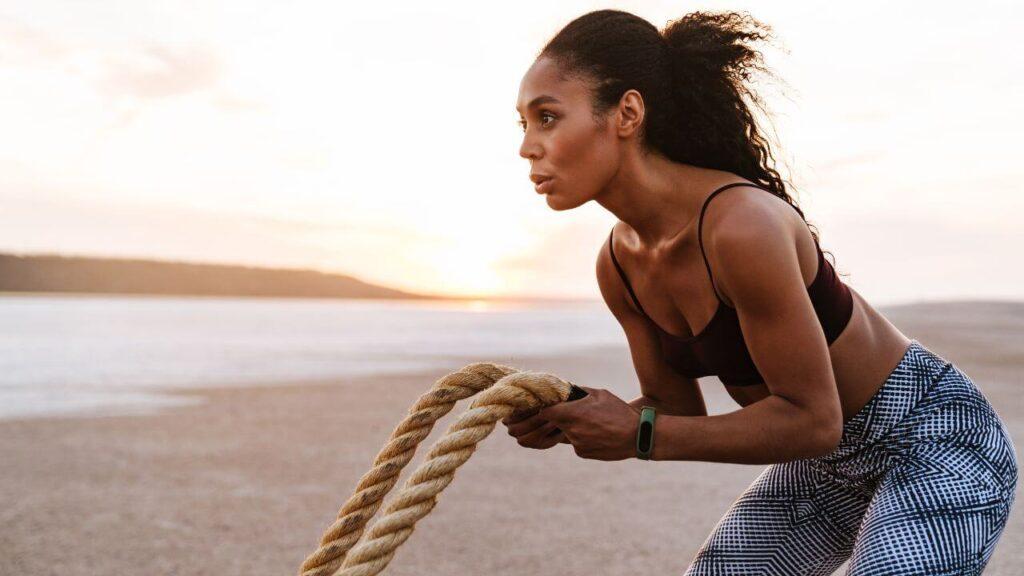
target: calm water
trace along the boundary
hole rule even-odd
[[[72,413],[114,413],[150,411],[165,405],[187,403],[190,399],[163,395],[160,389],[220,385],[278,384],[297,381],[438,368],[456,369],[469,361],[496,361],[515,365],[517,357],[567,351],[608,344],[626,345],[624,335],[612,316],[600,303],[471,305],[359,300],[219,299],[188,298],[48,297],[0,296],[0,419]]]

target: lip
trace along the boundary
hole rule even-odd
[[[549,177],[535,184],[535,191],[539,194],[546,194],[550,189],[553,178]]]

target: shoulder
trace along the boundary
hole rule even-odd
[[[719,191],[704,205],[703,226],[704,241],[725,235],[740,233],[753,227],[762,227],[766,229],[785,225],[795,230],[798,225],[802,225],[802,219],[793,207],[783,199],[768,191],[751,184],[747,186],[736,186]]]
[[[733,304],[753,292],[763,292],[782,276],[801,276],[797,250],[797,239],[804,222],[794,208],[781,198],[763,190],[742,186],[721,191],[707,204],[704,216],[702,236],[705,256],[713,270],[716,281]]]
[[[755,189],[751,186],[738,186],[718,192],[715,197],[704,208],[702,235],[705,246],[775,236],[788,231],[790,238],[794,238],[798,227],[803,225],[803,220],[790,204],[781,198],[764,190]]]
[[[609,301],[611,297],[617,300],[623,298],[618,293],[620,292],[616,286],[622,282],[616,282],[618,274],[613,261],[611,244],[613,240],[612,234],[613,226],[606,235],[597,255],[595,272],[597,277],[599,287],[606,301]]]
[[[597,254],[595,270],[599,289],[606,304],[616,317],[620,318],[633,313],[637,313],[629,300],[623,280],[620,276],[612,257],[613,231],[621,230],[616,223],[609,231]]]

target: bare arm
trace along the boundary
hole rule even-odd
[[[694,460],[754,464],[782,462],[825,454],[835,448],[842,434],[842,412],[826,341],[802,279],[793,233],[778,216],[766,212],[763,204],[737,205],[718,224],[708,253],[718,286],[734,303],[746,345],[771,395],[734,412],[712,416],[663,416],[656,420],[653,460]]]
[[[640,382],[641,395],[629,403],[632,407],[654,406],[661,415],[707,415],[707,410],[696,379],[683,376],[670,367],[662,356],[656,330],[649,320],[632,307],[625,299],[628,294],[611,260],[607,239],[597,258],[596,270],[599,287],[606,303],[625,331],[635,369]],[[572,444],[563,432],[559,431],[554,423],[541,418],[536,411],[508,417],[502,421],[508,428],[508,432],[524,447],[547,449],[559,443]]]
[[[657,331],[652,322],[634,308],[622,280],[612,263],[607,238],[597,257],[596,272],[599,288],[606,304],[625,332],[635,370],[638,378],[641,395],[628,403],[637,408],[646,405],[655,407],[659,414],[666,414],[698,416],[707,414],[705,403],[697,381],[678,373],[666,362],[661,350]]]

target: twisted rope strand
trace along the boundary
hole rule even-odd
[[[479,393],[469,409],[460,416],[431,448],[426,458],[408,479],[404,487],[388,504],[383,516],[366,531],[365,538],[349,550],[335,576],[373,576],[381,572],[390,562],[399,546],[411,535],[416,522],[428,514],[435,505],[439,494],[454,478],[455,471],[470,458],[479,443],[491,433],[499,420],[517,411],[543,407],[567,400],[572,384],[549,374],[530,372],[514,372],[500,379],[494,386]]]
[[[410,409],[407,415],[394,429],[388,441],[375,459],[372,467],[360,480],[354,493],[341,508],[335,521],[322,535],[319,548],[304,560],[300,569],[301,576],[330,576],[341,566],[348,552],[358,541],[368,523],[380,507],[385,495],[393,488],[401,472],[413,457],[420,442],[429,435],[435,423],[452,409],[457,401],[474,395],[489,388],[506,376],[517,373],[516,369],[498,364],[481,362],[470,364],[437,380],[431,389],[422,395]],[[395,548],[408,537],[407,533],[395,535]]]

